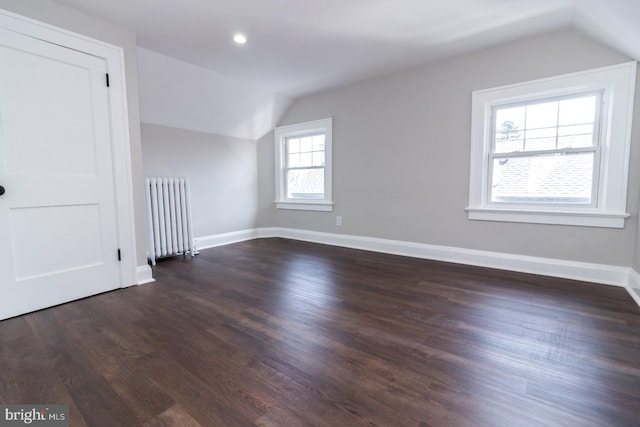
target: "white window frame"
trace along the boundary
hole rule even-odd
[[[627,63],[511,85],[472,92],[472,109],[469,205],[466,209],[470,220],[481,220],[623,228],[625,219],[631,216],[626,211],[627,184],[636,71],[636,61]],[[504,203],[494,203],[490,202],[491,164],[493,145],[493,112],[496,107],[517,103],[526,103],[534,101],[580,94],[587,92],[601,92],[599,139],[599,156],[594,167],[598,172],[595,204],[587,205],[571,205]]]
[[[333,211],[332,186],[332,117],[318,120],[278,127],[274,129],[275,159],[275,183],[276,197],[275,204],[278,209],[311,210],[314,211]],[[325,155],[324,178],[324,199],[310,199],[288,198],[286,188],[286,143],[287,139],[292,137],[309,135],[321,133],[325,135]]]

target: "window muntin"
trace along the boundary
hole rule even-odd
[[[597,202],[597,189],[600,151],[598,134],[600,115],[599,107],[601,98],[600,91],[567,95],[556,98],[536,100],[529,102],[494,106],[492,114],[492,151],[488,157],[489,181],[489,204],[530,204],[595,206]]]

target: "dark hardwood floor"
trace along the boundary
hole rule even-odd
[[[123,289],[0,322],[0,401],[4,403],[70,403],[71,426],[468,426],[640,426],[640,309],[621,288],[386,255],[280,239],[261,239],[203,251],[194,259],[180,257],[161,261],[154,270],[156,283]]]

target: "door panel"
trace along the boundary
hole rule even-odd
[[[117,254],[117,231],[108,94],[105,82],[106,66],[104,60],[81,52],[5,30],[0,30],[0,184],[7,190],[0,200],[0,319],[13,316],[119,287],[120,275]]]
[[[11,232],[16,281],[22,281],[37,277],[62,273],[68,270],[92,267],[101,263],[102,259],[101,251],[102,243],[102,237],[100,231],[100,205],[95,205],[55,206],[14,209],[10,211]],[[74,238],[68,238],[68,230],[73,230]],[[50,223],[56,226],[51,228]],[[47,221],[43,222],[44,217]]]
[[[4,48],[0,50],[0,63],[13,65],[3,70],[3,98],[7,99],[2,115],[4,139],[4,160],[6,173],[10,175],[61,176],[96,175],[96,150],[92,115],[96,112],[91,99],[91,70],[79,64],[59,61],[30,52]],[[42,43],[34,40],[31,44]]]

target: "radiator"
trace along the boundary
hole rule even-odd
[[[197,252],[193,238],[189,179],[180,177],[147,177],[145,181],[147,217],[147,257],[154,266],[158,258],[188,253],[193,257]]]

